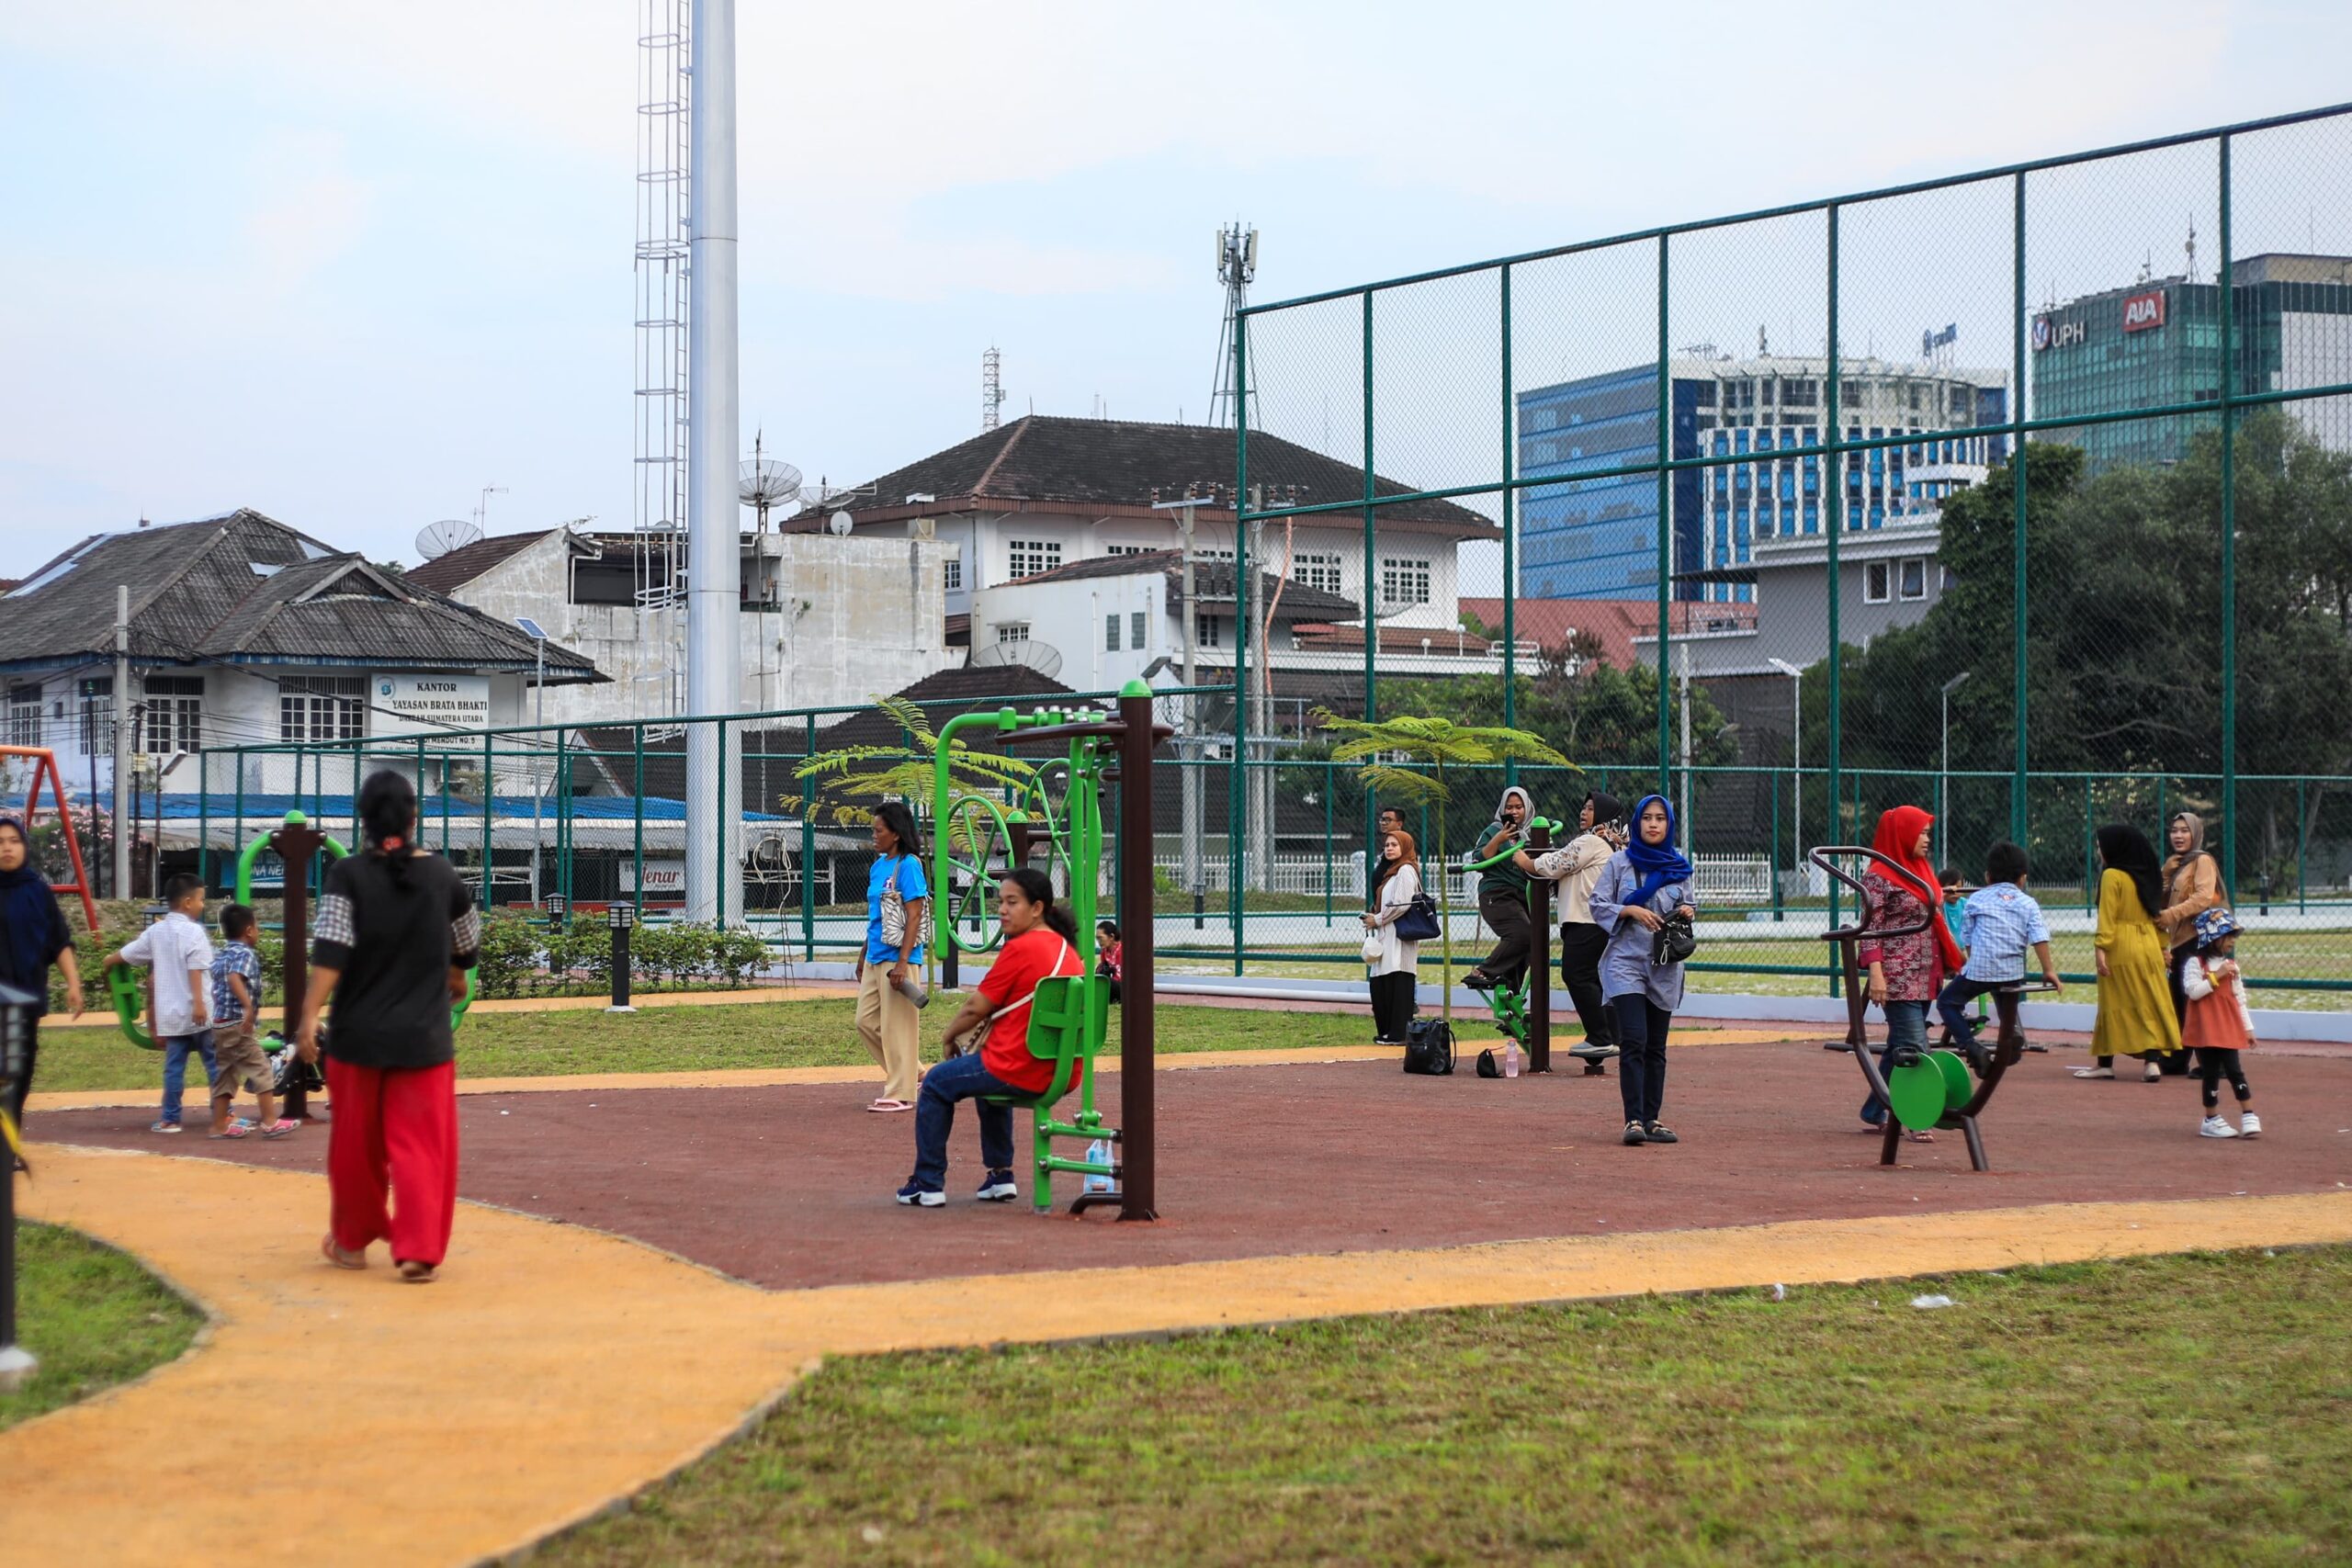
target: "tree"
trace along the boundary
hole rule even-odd
[[[2221,438],[2212,429],[2196,434],[2179,463],[2090,474],[2081,448],[2037,442],[2027,461],[2027,683],[2030,765],[2038,773],[2124,773],[2153,779],[2208,780],[2222,773]],[[2288,414],[2265,410],[2239,423],[2234,453],[2237,769],[2243,773],[2337,774],[2352,770],[2352,733],[2339,705],[2352,684],[2352,457],[2321,446]],[[1933,768],[1939,739],[1933,694],[1963,669],[1972,676],[1951,699],[1954,757],[2002,768],[2014,754],[2014,466],[2005,465],[1945,504],[1939,558],[1955,581],[1921,622],[1845,651],[1844,756],[1854,766]],[[2127,787],[2102,807],[2154,813],[2154,783],[2143,803]],[[2308,791],[2304,833],[2328,791]]]
[[[856,746],[811,756],[795,770],[795,777],[804,782],[804,793],[780,801],[786,811],[811,810],[842,826],[857,823],[881,800],[895,798],[910,802],[921,816],[935,791],[940,743],[922,707],[897,696],[870,695],[876,705],[905,732],[908,743],[900,747]],[[1018,757],[978,749],[959,739],[947,748],[951,799],[941,809],[952,812],[955,805],[968,796],[994,796],[1009,789],[1018,797],[1036,776],[1036,766]]]
[[[1519,728],[1553,739],[1566,753],[1633,769],[1653,768],[1657,751],[1659,715],[1655,671],[1646,668],[1619,669],[1604,662],[1598,637],[1583,634],[1542,650],[1534,671],[1515,674],[1514,720]],[[1448,716],[1477,725],[1502,725],[1504,682],[1498,673],[1440,679],[1384,680],[1375,689],[1376,712],[1382,716]],[[1737,761],[1737,747],[1727,722],[1701,685],[1694,682],[1690,692],[1693,764],[1719,767]],[[1668,735],[1679,735],[1681,696],[1679,688],[1670,692],[1665,720]]]
[[[1438,804],[1437,880],[1442,953],[1442,1010],[1451,1024],[1451,869],[1448,859],[1444,807],[1452,804],[1449,768],[1525,761],[1568,767],[1568,759],[1533,735],[1513,728],[1461,726],[1442,716],[1405,716],[1376,722],[1342,718],[1327,708],[1317,708],[1313,715],[1319,727],[1341,738],[1330,753],[1335,761],[1374,760],[1355,771],[1361,781],[1380,794],[1408,804]]]

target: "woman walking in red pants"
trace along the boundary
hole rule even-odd
[[[357,799],[367,850],[335,863],[327,874],[311,949],[310,980],[297,1029],[297,1048],[305,1062],[321,1057],[319,1010],[334,995],[334,1020],[323,1046],[334,1112],[328,1155],[332,1230],[321,1242],[323,1256],[339,1268],[362,1269],[369,1244],[386,1239],[403,1281],[429,1282],[446,1255],[454,1213],[458,1149],[451,1002],[464,994],[464,972],[475,962],[481,926],[469,891],[447,862],[413,846],[417,797],[405,776],[384,771],[367,779]]]

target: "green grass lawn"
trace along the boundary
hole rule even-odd
[[[14,1393],[0,1393],[0,1429],[130,1380],[183,1353],[203,1323],[201,1314],[129,1257],[62,1227],[20,1221],[17,1235],[19,1338],[40,1361],[35,1376]]]
[[[469,1016],[458,1032],[458,1071],[469,1077],[848,1065],[870,1060],[854,1033],[852,1000],[820,999],[703,1008],[678,1005],[613,1017],[594,1010],[538,1013],[480,1012]],[[1157,1011],[1157,1049],[1162,1053],[1370,1044],[1370,1014],[1305,1013],[1162,1005]],[[161,1055],[133,1046],[113,1027],[43,1028],[35,1089],[41,1090],[147,1089],[160,1085]],[[924,1014],[925,1060],[936,1059],[939,1035],[954,1010],[955,998],[942,995]],[[1117,1050],[1120,1021],[1114,1009],[1108,1044]]]
[[[1797,1290],[1779,1304],[1758,1293],[1344,1320],[1148,1343],[849,1359],[827,1364],[752,1434],[640,1499],[635,1510],[553,1542],[536,1561],[574,1568],[674,1563],[1324,1562],[2319,1562],[2352,1556],[2352,1487],[2345,1481],[2343,1435],[2352,1419],[2352,1249],[2133,1260],[1926,1282]],[[1958,1299],[1951,1310],[1913,1311],[1906,1302],[1927,1289]]]

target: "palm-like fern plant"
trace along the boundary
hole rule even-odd
[[[873,695],[875,705],[907,734],[906,745],[850,747],[812,756],[795,770],[795,778],[803,781],[803,795],[784,797],[785,810],[814,810],[839,825],[852,825],[869,814],[876,801],[896,797],[913,803],[920,816],[931,806],[941,744],[922,707],[899,697]],[[1017,800],[1035,776],[1035,765],[1012,755],[976,749],[958,739],[947,750],[951,798],[940,807],[948,812],[965,796],[996,796],[1010,789]]]
[[[1344,718],[1327,709],[1317,709],[1314,716],[1320,727],[1341,739],[1331,753],[1333,761],[1372,761],[1357,770],[1359,779],[1378,795],[1413,805],[1438,804],[1435,883],[1440,911],[1442,1011],[1451,1022],[1451,941],[1450,899],[1453,879],[1446,840],[1446,808],[1453,801],[1448,768],[1488,765],[1515,761],[1567,766],[1567,759],[1532,733],[1510,728],[1462,726],[1442,717],[1398,716],[1378,722]],[[1400,756],[1419,768],[1386,760]]]

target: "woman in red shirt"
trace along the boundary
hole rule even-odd
[[[1025,1046],[1033,998],[1042,979],[1084,973],[1070,912],[1056,905],[1050,878],[1033,866],[1013,869],[998,885],[998,911],[1006,942],[977,988],[946,1026],[945,1058],[924,1073],[916,1106],[914,1174],[895,1194],[900,1205],[944,1206],[947,1145],[957,1101],[983,1096],[1039,1093],[1050,1085],[1054,1065],[1033,1056]],[[1007,1201],[1018,1197],[1012,1168],[1012,1111],[1008,1104],[982,1099],[977,1108],[987,1174],[976,1196],[982,1201]],[[986,1030],[978,1051],[969,1050],[969,1039]]]

